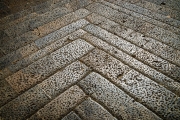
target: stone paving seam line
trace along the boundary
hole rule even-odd
[[[18,63],[12,64],[14,65],[7,66],[9,70],[10,68],[12,72],[3,76],[3,78],[5,78],[21,69],[23,69],[23,67],[25,67],[29,65],[33,62],[34,62],[43,57],[46,55],[47,55],[51,53],[52,52],[53,52],[58,49],[68,44],[69,42],[70,44],[70,42],[69,40],[67,44],[65,39],[70,36],[74,34],[72,33],[76,33],[78,30],[74,32],[73,32],[62,38],[52,43],[44,48],[39,50],[32,54],[27,56],[28,57],[25,57],[17,62]],[[58,43],[58,41],[63,40],[64,38],[64,42],[63,46],[61,45],[62,46],[55,49],[50,51],[51,52],[47,51],[47,50],[56,43]],[[44,51],[45,52],[48,52],[43,55],[43,52],[41,57],[41,55],[39,55],[37,54],[40,53]],[[30,59],[31,57],[31,61],[28,61],[28,59]],[[73,39],[71,42],[73,41],[77,39]],[[4,71],[5,73],[5,70],[1,70]],[[37,55],[39,56],[37,58]],[[14,69],[14,70],[12,69],[13,67]],[[79,30],[81,30],[80,28]]]
[[[142,2],[143,3],[139,2],[135,2],[130,4],[135,4],[137,6],[147,9],[151,11],[156,12],[165,16],[169,15],[173,18],[177,20],[180,20],[180,16],[178,16],[178,12],[179,13],[177,10],[173,10],[169,8],[166,8],[165,6],[153,4],[153,3],[143,0],[141,0]],[[112,0],[108,0],[108,1],[113,2]],[[126,1],[129,2],[131,1]]]
[[[24,16],[22,16],[19,18],[12,21],[8,21],[10,22],[3,24],[4,25],[0,26],[0,30],[8,27],[9,26],[15,25],[20,22],[25,21],[27,19],[31,19],[37,16],[39,14],[35,14],[41,11],[46,9],[50,9],[50,8],[45,8],[43,9],[42,9],[32,12],[31,13]],[[62,3],[61,6],[63,6],[63,5],[68,3],[68,0],[67,3]],[[49,3],[48,2],[48,1],[45,2],[41,4]],[[42,5],[40,4],[36,5],[38,6]],[[54,9],[58,7],[56,7],[54,8],[53,6]],[[0,21],[2,21],[1,18]],[[61,2],[60,0],[59,2]],[[7,15],[6,17],[8,17]],[[51,9],[52,10],[52,7]]]
[[[37,84],[33,85],[31,85],[33,86],[28,89],[20,93],[16,93],[18,94],[14,97],[10,99],[12,100],[10,100],[4,104],[2,105],[4,106],[15,99],[19,96],[23,94],[27,91],[34,87],[38,84],[40,84],[45,80],[47,79],[58,72],[58,71],[62,71],[64,69],[68,66],[75,62],[76,61],[80,61],[82,63],[79,59],[81,58],[77,59],[73,61],[70,62],[70,63],[63,67],[58,69],[53,73],[48,76],[40,82],[37,83]],[[94,47],[93,49],[88,52],[89,53],[95,49]],[[86,54],[82,56],[82,57],[86,56]],[[16,90],[14,88],[11,89]],[[86,74],[84,77],[87,76]],[[90,70],[91,72],[91,67]],[[12,87],[11,84],[10,86]],[[83,64],[84,64],[84,63],[83,62]],[[87,74],[88,74],[88,73],[87,72]],[[83,77],[82,76],[82,78],[83,78]],[[8,84],[9,84],[9,83],[8,82]]]
[[[162,117],[167,119],[171,117],[171,114],[176,115],[175,118],[179,118],[178,110],[179,112],[179,108],[175,107],[177,105],[171,105],[175,102],[179,101],[180,99],[179,97],[170,91],[155,82],[139,73],[138,72],[131,69],[127,66],[126,66],[118,60],[111,56],[105,52],[97,49],[95,49],[89,54],[83,58],[80,60],[82,60],[87,64],[93,67],[93,69],[97,70],[102,76],[102,74],[107,77],[104,78],[110,78],[107,80],[114,81],[111,83],[113,83],[120,88],[128,93],[132,98],[136,98],[137,101],[145,106],[149,109],[151,110]],[[122,77],[120,78],[117,76],[120,72],[120,74],[124,73]],[[163,97],[169,97],[168,100],[162,99],[160,98]],[[100,88],[96,86],[92,87],[91,85],[92,89],[95,89]],[[158,108],[157,107],[160,101],[162,102]],[[167,110],[167,108],[171,108],[171,111]],[[107,59],[105,60],[102,58],[106,57]],[[138,74],[137,76],[134,74]],[[140,76],[137,78],[135,77]],[[114,63],[114,65],[111,64]],[[135,75],[130,75],[133,74]]]
[[[114,6],[111,5],[111,6],[116,9],[116,8],[119,9],[116,7],[123,7],[121,8],[126,9],[136,13],[137,14],[139,14],[141,16],[142,15],[152,19],[158,22],[158,21],[164,23],[165,25],[169,25],[170,27],[174,27],[176,30],[175,31],[180,34],[179,27],[178,27],[175,25],[173,25],[162,20],[165,20],[160,18],[162,17],[165,18],[167,19],[167,16],[165,16],[161,14],[159,14],[145,8],[139,6],[137,6],[134,4],[133,4],[126,2],[123,4],[121,5],[118,4],[118,6],[116,3],[108,2],[110,1],[108,0],[104,0],[107,2],[102,1],[104,2],[101,2],[109,6],[110,6],[110,4],[109,3],[113,4]],[[146,15],[145,12],[141,12],[141,13],[137,11],[136,12],[137,8],[136,10],[132,8],[134,7],[135,6],[137,7],[135,8],[139,7],[140,10],[140,8],[146,10],[146,13],[148,10],[149,14],[151,11],[153,13],[155,17],[152,17],[152,15]],[[172,21],[177,22],[178,22],[180,21],[172,18],[171,17]],[[134,6],[131,8],[129,8],[131,4],[131,6]],[[125,4],[126,4],[125,6],[124,4]],[[128,6],[127,4],[129,4]],[[159,17],[160,15],[161,17]],[[168,20],[169,19],[170,19],[169,17]],[[172,29],[173,31],[173,28]]]
[[[30,44],[35,44],[35,45],[39,51],[39,49],[41,49],[46,46],[52,43],[57,41],[59,39],[63,37],[67,36],[67,35],[72,33],[79,29],[80,29],[87,24],[89,23],[87,21],[83,19],[79,19],[79,20],[73,22],[57,30],[52,32],[47,35],[36,40],[32,42],[27,45],[20,48],[15,51],[13,55],[13,52],[6,55],[1,58],[0,59],[1,63],[2,61],[1,65],[5,60],[3,59],[9,59],[7,58],[15,56],[15,54],[20,54],[21,56],[22,57],[16,57],[15,59],[16,61],[21,59],[25,56],[22,56],[21,51],[24,49],[22,48],[24,48]],[[63,31],[66,31],[64,30],[70,27],[74,28],[70,31],[70,30],[63,33]],[[54,38],[48,39],[47,39],[51,34]],[[60,34],[62,36],[57,36],[56,33]],[[80,24],[79,25],[75,25],[78,24],[78,23],[80,22]],[[8,63],[6,64],[10,64],[12,63]],[[28,55],[27,53],[26,57]],[[43,40],[44,39],[46,40]]]
[[[172,64],[174,64],[179,67],[180,67],[180,56],[177,55],[180,55],[180,50],[172,48],[173,47],[168,46],[165,44],[161,42],[154,39],[148,37],[144,37],[141,41],[142,42],[144,42],[146,39],[150,41],[148,43],[147,40],[145,44],[138,43],[140,42],[138,41],[133,41],[131,37],[129,38],[130,35],[134,33],[137,40],[139,36],[140,37],[142,38],[141,35],[144,35],[131,29],[127,28],[127,29],[132,32],[128,33],[127,34],[126,36],[122,36],[122,33],[121,33],[125,28],[126,30],[126,27],[122,28],[123,30],[119,32],[114,31],[117,30],[115,29],[122,27],[119,24],[111,20],[107,19],[104,17],[94,13],[91,14],[86,17],[86,19],[89,23],[94,24],[96,23],[96,20],[91,20],[94,18],[91,18],[92,16],[96,18],[102,19],[104,22],[97,24],[97,26],[101,27],[101,28],[106,30],[111,33],[116,35],[125,40],[130,42],[135,45],[140,47],[149,52],[165,60],[166,60]],[[158,49],[157,48],[153,48],[153,49],[148,48],[146,44],[155,44],[155,43],[159,45],[163,46],[163,49],[167,49],[167,47],[172,50],[171,54],[173,54],[174,58],[174,59],[168,56],[164,56],[164,54],[165,54],[169,55],[170,53],[169,51],[164,53],[160,53],[162,52],[154,49]],[[109,26],[111,27],[115,26],[117,27],[110,29],[112,28],[109,28]],[[115,24],[117,25],[112,25]],[[176,52],[177,54],[174,53]],[[107,23],[108,25],[106,25]],[[107,28],[105,27],[107,26]],[[143,48],[142,46],[143,44]],[[147,47],[144,47],[145,46]]]
[[[156,36],[158,35],[154,36],[150,36],[150,35],[149,31],[148,33],[144,33],[138,30],[138,32],[139,32],[146,35],[147,36],[155,39],[159,41],[161,41],[169,46],[170,46],[179,50],[180,50],[180,46],[178,45],[179,46],[175,45],[178,44],[174,42],[180,42],[175,39],[173,37],[173,40],[175,40],[177,41],[172,42],[174,41],[171,41],[171,43],[167,43],[167,40],[165,38],[161,39],[157,37],[163,37],[161,36]],[[116,18],[112,18],[112,14],[111,17],[106,15],[103,15],[104,13],[103,14],[96,11],[93,11],[91,8],[91,10],[86,7],[86,9],[90,10],[90,11],[102,16],[106,18],[117,22],[117,17],[115,21],[114,19]],[[131,29],[132,29],[132,28],[128,26],[123,23],[119,23],[118,21],[118,24],[125,26]],[[107,6],[107,8],[111,9],[115,12],[119,12],[116,10],[112,9],[112,8]],[[154,29],[158,29],[157,28],[155,25],[153,29],[151,29],[151,31],[152,33]],[[121,14],[126,15],[127,15],[127,16],[132,18],[133,17],[124,13]],[[100,4],[98,5],[104,6],[106,5]],[[88,8],[90,6],[89,4]],[[135,29],[134,27],[133,30]],[[163,28],[162,30],[164,30]],[[172,40],[172,36],[171,38]]]
[[[133,64],[131,64],[124,59],[119,56],[118,55],[118,51],[120,55],[121,54],[122,54],[129,57],[131,59],[135,59],[134,63],[135,62],[137,63],[141,61],[139,61],[129,55],[118,49],[109,43],[106,42],[96,37],[98,41],[99,40],[100,40],[106,44],[109,45],[109,49],[111,49],[117,52],[116,54],[111,52],[111,51],[102,47],[101,47],[96,43],[91,42],[90,40],[86,39],[86,37],[82,37],[82,39],[86,40],[88,42],[99,49],[105,52],[106,52],[115,58],[119,60],[124,64],[129,66],[130,68],[134,69],[142,74],[147,77],[151,79],[155,82],[163,87],[164,87],[177,95],[180,96],[180,83],[173,80],[174,79],[169,78],[165,75],[161,73],[160,73],[154,69],[142,63],[141,64],[145,67],[147,67],[150,71],[154,71],[155,72],[152,76],[152,74],[145,73],[148,71],[144,71],[140,69],[138,69],[138,67]],[[159,73],[156,75],[159,75],[156,79],[153,75],[156,73]],[[167,81],[171,81],[172,85],[167,83],[166,80],[167,78]],[[164,79],[159,77],[160,76],[164,76],[165,81],[161,80]],[[81,60],[81,63],[82,61],[85,65],[85,63]],[[89,34],[88,32],[87,35]]]
[[[151,24],[154,25],[155,25],[167,30],[180,35],[180,28],[179,28],[176,26],[170,25],[164,22],[160,21],[156,20],[158,19],[153,18],[152,19],[150,15],[146,15],[142,13],[140,13],[136,11],[129,9],[130,8],[120,6],[110,2],[104,1],[101,3],[112,8],[118,11],[126,13],[126,14],[130,14],[132,11],[133,15],[132,13],[131,15],[138,18],[139,19],[146,21],[146,22]],[[122,10],[126,9],[125,10],[125,11]]]
[[[37,117],[41,117],[45,119],[58,119],[64,117],[69,111],[69,110],[71,111],[74,107],[75,106],[78,104],[79,104],[87,98],[86,94],[76,85],[73,86],[65,91],[65,92],[61,94],[54,99],[43,107],[44,108],[39,109],[38,112],[37,111],[34,115],[33,114],[29,120],[34,119],[34,118],[38,119],[39,118]],[[74,92],[73,92],[73,88],[79,89],[78,93],[79,92],[80,92],[84,95],[80,95],[79,97],[81,97],[78,101],[77,99],[76,101],[75,96],[68,96],[68,98],[65,98],[70,101],[67,101],[70,106],[66,106],[66,104],[64,104],[61,102],[66,102],[64,101],[63,101],[63,97],[66,97],[68,95],[67,91],[71,90],[71,92],[69,93],[76,95],[73,93],[75,92],[78,90],[74,90]],[[58,104],[54,104],[57,106],[52,106],[51,102],[52,103],[53,103],[57,101],[58,101],[59,98],[60,101],[56,103]],[[50,106],[54,108],[51,112],[50,110],[52,109],[49,109]],[[60,113],[55,115],[55,114],[52,113],[54,112],[60,112]],[[68,107],[67,109],[61,109],[61,107]],[[63,104],[63,106],[61,106],[60,105],[59,103],[61,103],[61,105]],[[75,94],[77,95],[76,97],[78,98],[78,94]],[[73,103],[70,102],[72,99]],[[38,115],[37,113],[40,113],[39,116]],[[48,113],[48,114],[46,113],[47,111]],[[61,114],[61,115],[58,114],[62,113]],[[75,102],[77,103],[74,103]],[[47,118],[44,118],[45,117]]]
[[[144,60],[143,62],[142,57],[139,56],[139,58],[137,58],[138,56],[136,55],[136,59],[142,62],[143,63],[148,65],[160,72],[166,74],[171,78],[176,80],[179,81],[179,79],[177,75],[179,75],[177,70],[173,73],[174,72],[170,73],[169,72],[172,72],[168,70],[168,73],[166,69],[166,72],[165,70],[161,70],[161,68],[155,68],[155,65],[154,65],[149,61]],[[103,39],[102,36],[100,33],[95,32],[89,29],[92,29],[90,28],[86,28],[89,27],[93,27],[95,30],[95,28],[100,30],[98,31],[100,32],[101,29],[102,31],[108,33],[106,34],[113,35],[110,37],[114,36],[116,38],[113,38],[116,42],[118,37],[119,38],[118,36],[111,33],[100,27],[96,26],[92,24],[91,24],[89,25],[85,28],[83,29],[88,32],[89,32],[94,35],[98,37],[99,37],[104,40],[108,42],[109,43],[113,41],[111,39],[111,41],[108,39],[103,37]],[[138,54],[136,52],[132,53],[130,53],[134,48],[135,47],[139,49],[137,50],[142,50],[152,57],[151,58],[155,59],[153,58],[155,57],[159,59],[160,59],[160,58],[156,56],[153,54],[152,54],[145,50],[131,43],[130,42],[120,38],[121,41],[118,42],[126,42],[122,44],[126,45],[130,43],[132,45],[133,45],[133,47],[131,51],[130,52],[124,49],[125,48],[120,48],[123,46],[116,45],[115,47],[121,50],[129,55],[131,55],[131,57],[134,53]],[[170,66],[178,67],[176,68],[180,69],[179,67],[173,64]],[[168,68],[169,70],[169,64],[171,63],[168,63]],[[175,76],[171,74],[176,74]],[[166,60],[162,60],[162,61],[166,61],[167,62]],[[111,43],[112,44],[115,42]]]
[[[162,119],[162,117],[160,116],[153,110],[146,106],[140,103],[138,99],[134,98],[130,93],[122,88],[114,82],[102,74],[98,71],[94,69],[93,68],[93,72],[90,73],[92,74],[90,74],[85,78],[89,77],[89,75],[94,74],[94,73],[99,75],[103,78],[107,80],[111,85],[116,87],[117,88],[121,91],[125,93],[125,95],[129,96],[132,100],[133,98],[133,102],[136,102],[143,106],[148,110],[152,112],[154,114]],[[87,91],[85,92],[85,88],[83,88],[81,82],[82,82],[86,79],[82,80],[76,85],[80,86],[81,89],[88,95],[94,100],[105,108],[107,108],[106,110],[110,111],[111,114],[112,112],[112,115],[121,120],[123,118],[122,115],[117,115],[117,113],[114,113],[113,110],[110,110],[106,104],[105,106],[105,103],[99,100],[97,100],[99,99],[93,96],[94,92],[90,91],[93,93],[89,94]],[[116,90],[115,92],[117,92]]]
[[[87,76],[87,75],[91,70],[84,64],[77,60],[73,62],[67,66],[61,69],[40,83],[39,83],[34,86],[29,89],[31,90],[24,91],[26,92],[22,94],[17,98],[16,98],[10,102],[5,105],[4,106],[4,107],[8,105],[9,104],[10,104],[15,101],[20,102],[21,100],[20,98],[27,96],[26,94],[30,93],[30,91],[31,91],[38,87],[39,89],[40,87],[43,94],[45,93],[43,92],[48,92],[47,95],[48,93],[50,97],[47,97],[49,100],[50,101],[71,87],[71,86],[76,85],[76,83],[86,76]],[[49,93],[48,90],[50,89],[54,89],[56,88],[51,88],[52,85],[44,86],[47,82],[47,84],[52,81],[55,76],[56,78],[58,74],[59,78],[60,79],[64,79],[63,83],[60,81],[56,81],[56,83],[60,83],[57,85],[62,86],[60,89],[56,90],[56,92],[50,91],[53,93]],[[75,77],[71,77],[70,81],[68,78],[69,75],[71,76],[71,75]],[[65,83],[67,79],[68,83],[66,85],[62,84]],[[63,75],[67,75],[67,77],[62,78]],[[42,88],[47,88],[47,90],[43,90]],[[75,72],[74,70],[76,67],[77,69]],[[74,76],[78,75],[80,76],[76,77]],[[47,105],[43,103],[42,105]],[[20,106],[23,104],[19,104]],[[76,73],[76,71],[77,71],[79,72]],[[81,67],[81,69],[78,68]],[[55,84],[54,82],[53,86]],[[48,102],[47,100],[46,104]],[[2,107],[1,107],[2,109],[4,108]],[[47,96],[46,94],[45,96]],[[18,99],[19,97],[19,101]],[[26,99],[25,97],[24,99]],[[18,112],[17,114],[19,114]],[[85,71],[82,71],[83,70]],[[70,72],[67,72],[68,71]]]
[[[38,27],[39,28],[41,28],[42,26],[43,31],[41,31],[41,35],[42,34],[44,35],[38,36],[34,33],[34,31],[31,31],[27,32],[24,34],[20,36],[15,38],[14,40],[24,39],[25,36],[30,34],[30,35],[31,36],[33,40],[30,40],[30,43],[36,40],[42,38],[40,37],[45,37],[45,36],[54,32],[57,31],[57,30],[69,25],[70,24],[84,18],[85,17],[89,14],[89,11],[85,9],[81,9],[83,8],[79,9],[64,16],[60,17],[60,18],[55,20],[43,25]],[[59,26],[57,29],[57,23],[56,24],[56,26],[54,26],[53,21],[54,22],[58,22],[59,22]],[[49,25],[53,26],[55,27],[54,28],[49,30],[50,31],[45,31],[51,27]],[[78,16],[79,12],[83,12],[83,14],[86,14],[82,16],[83,15],[79,15]],[[74,18],[71,20],[67,19],[69,20],[65,19],[70,17]],[[17,48],[21,48],[22,47],[26,45],[20,46],[16,48],[17,51]],[[6,54],[9,53],[13,52],[11,51],[9,52],[8,50]],[[60,21],[65,21],[64,23],[60,23]],[[31,33],[32,34],[35,34],[33,35],[35,38],[32,37],[32,36]],[[10,46],[6,46],[9,47],[13,47],[12,45]],[[37,28],[33,29],[35,30]],[[11,41],[12,43],[14,42],[12,41]],[[17,43],[20,44],[22,43]],[[14,44],[16,44],[15,42]],[[2,47],[1,49],[3,49]],[[46,33],[43,33],[44,32]]]
[[[82,120],[91,120],[100,119],[104,120],[102,119],[113,120],[117,120],[117,118],[115,117],[101,105],[95,101],[90,97],[89,97],[79,105],[76,107],[74,111],[75,111],[80,114],[78,115],[80,116],[84,119]],[[97,112],[94,112],[95,111]]]
[[[70,120],[74,119],[79,120],[84,120],[73,110],[69,112],[66,116],[61,119],[62,120]],[[72,117],[72,115],[73,115],[73,116]]]
[[[84,91],[83,87],[81,87],[80,82],[80,80],[76,85],[83,90],[84,94],[85,92],[86,94],[86,95],[99,104],[104,108],[113,116],[116,118],[117,118],[119,117],[115,115],[108,107],[104,105],[104,103],[97,100],[95,99],[97,98],[92,97],[91,94],[87,94],[87,92]],[[89,74],[82,79],[81,80],[81,81],[85,79],[88,75],[94,72],[97,72],[95,73],[99,72],[93,69]],[[76,110],[74,110],[76,114],[77,113],[78,114],[76,111]],[[87,66],[84,62],[83,64],[85,64]],[[82,60],[81,62],[83,62]],[[100,73],[98,73],[98,74],[99,74]],[[121,120],[121,119],[120,118],[120,120]],[[122,120],[123,120],[123,119],[122,118]]]

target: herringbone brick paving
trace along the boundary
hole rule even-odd
[[[158,1],[152,0],[46,0],[35,5],[25,10],[7,15],[0,19],[0,92],[0,119],[5,120],[18,120],[22,119],[32,120],[41,119],[54,120],[58,119],[67,120],[161,120],[180,120],[180,5],[180,0],[162,0]]]

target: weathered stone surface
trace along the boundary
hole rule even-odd
[[[81,117],[85,120],[117,120],[116,118],[111,115],[108,111],[104,109],[101,105],[94,101],[90,98],[88,98],[88,99],[84,101],[77,107],[75,109],[80,116],[83,116]]]
[[[75,31],[76,30],[77,30],[82,27],[88,24],[88,21],[87,21],[83,19],[80,20],[75,22],[70,24],[70,25],[64,27],[54,32],[49,34],[46,36],[35,41],[35,44],[40,48],[41,48],[51,43],[64,36],[70,33]]]
[[[3,78],[2,81],[0,78],[0,108],[2,106],[6,103],[13,98],[18,95],[7,82],[7,80],[6,82]]]
[[[1,113],[3,114],[2,117],[5,118],[15,118],[19,119],[26,118],[24,117],[30,115],[34,112],[39,109],[43,106],[48,102],[53,99],[58,95],[64,91],[66,89],[71,86],[83,77],[89,70],[86,66],[78,61],[76,61],[65,68],[61,71],[58,71],[58,72],[42,82],[21,95],[9,103],[4,106],[0,112]],[[17,96],[17,92],[16,94],[15,92],[7,82],[2,80],[3,81],[0,81],[2,86],[0,90],[1,90],[1,105],[9,100],[10,100],[16,96]],[[7,109],[11,106],[15,107],[12,109]],[[24,107],[28,107],[24,109],[23,110]],[[4,112],[8,112],[6,113],[4,114]],[[13,114],[9,114],[9,112],[11,113]],[[37,103],[35,102],[40,101]],[[29,109],[29,113],[28,111]]]
[[[81,120],[81,118],[78,118],[80,117],[76,114],[77,113],[71,112],[62,119],[60,120]]]
[[[133,99],[121,90],[104,78],[98,74],[93,72],[89,75],[83,80],[79,83],[86,93],[89,94],[98,101],[102,103],[111,111],[115,114],[118,119],[142,119],[153,120],[158,119],[160,120],[160,118],[158,117],[146,108],[139,103],[134,101],[134,99]]]
[[[6,79],[17,92],[21,92],[35,84],[41,81],[48,76],[53,73],[58,69],[73,61],[87,53],[89,50],[93,49],[93,46],[83,40],[79,39],[79,40],[74,41],[60,49],[41,59],[40,59],[27,67],[21,70],[6,78]]]
[[[31,117],[29,120],[40,119],[45,119],[49,120],[49,119],[53,120],[55,119],[62,118],[63,115],[67,114],[68,111],[74,107],[83,100],[84,97],[86,96],[84,92],[77,86],[74,86],[70,88],[56,98],[52,101],[46,105],[36,113],[32,116]]]
[[[106,5],[116,10],[120,11],[137,18],[145,21],[153,27],[154,27],[154,25],[161,27],[167,30],[171,31],[175,33],[180,34],[180,29],[176,28],[176,25],[175,27],[165,23],[158,21],[156,17],[157,15],[160,19],[160,16],[167,19],[165,15],[165,17],[161,15],[151,11],[135,5],[133,4],[128,3],[120,0],[119,2],[118,0],[118,6],[110,3],[108,2],[103,1],[102,3],[105,5]],[[144,33],[147,31],[140,31]],[[153,19],[154,17],[155,15],[155,19]],[[178,20],[173,20],[176,21]],[[125,4],[122,4],[123,3]]]
[[[133,31],[133,30],[126,27],[124,27],[106,18],[99,15],[93,13],[87,17],[88,20],[93,23],[117,35],[124,38],[130,42],[131,42],[144,49],[154,53],[155,54],[159,55],[161,57],[170,61],[175,64],[179,65],[180,67],[180,51],[171,47],[156,40],[146,36],[140,33]]]
[[[84,30],[80,29],[81,30],[78,30],[66,36],[65,37],[58,40],[52,43],[44,48],[41,49],[26,57],[19,61],[18,61],[14,64],[9,66],[8,69],[13,72],[16,72],[21,69],[25,67],[35,61],[54,51],[65,45],[73,40],[78,38],[82,36],[82,35],[86,33]]]
[[[142,62],[143,62],[156,69],[179,81],[180,73],[180,67],[176,66],[177,65],[172,64],[165,60],[159,57],[154,55],[155,54],[150,53],[147,51],[129,42],[111,33],[110,33],[103,29],[94,25],[89,25],[85,27],[85,31],[86,30],[92,34],[100,38],[109,43],[122,50],[129,54],[129,55],[134,56],[134,57]]]
[[[148,23],[144,21],[131,16],[122,12],[118,12],[118,11],[111,8],[107,6],[103,5],[99,3],[95,3],[88,6],[87,9],[93,12],[97,13],[106,17],[120,24],[130,28],[136,31],[142,31],[144,25]],[[153,32],[150,34],[146,34],[148,33],[144,32],[145,35],[149,35],[149,36],[159,40],[166,43],[166,44],[171,45],[171,46],[180,50],[179,43],[180,40],[178,39],[180,38],[179,35],[177,35],[171,32],[161,28],[151,24],[150,23],[149,30],[157,30],[155,35]],[[172,41],[167,41],[166,38],[166,37],[170,39]],[[159,31],[162,34],[158,34]],[[159,29],[155,29],[155,27],[157,28]],[[162,39],[159,39],[160,38]]]
[[[112,46],[100,39],[90,34],[85,34],[83,37],[84,39],[92,44],[97,47],[104,50],[104,51],[109,53],[111,54],[126,64],[137,70],[154,80],[164,86],[168,89],[172,91],[178,95],[180,95],[180,83],[173,80],[163,74],[148,66],[139,61],[120,50]]]

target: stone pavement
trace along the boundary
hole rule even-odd
[[[58,119],[67,120],[180,120],[180,0],[44,0],[28,9],[7,15],[0,19],[0,116],[0,120],[54,120]]]

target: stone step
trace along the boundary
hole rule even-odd
[[[90,43],[94,46],[112,55],[116,58],[123,62],[125,64],[140,72],[142,74],[148,77],[158,83],[166,88],[179,96],[180,96],[180,83],[175,81],[172,79],[161,73],[137,60],[131,56],[116,48],[107,43],[100,39],[96,37],[91,34],[85,34],[82,38],[86,40],[86,41]]]
[[[135,18],[136,16],[153,23],[153,21],[157,24],[161,24],[161,27],[166,27],[164,28],[172,27],[168,29],[171,29],[173,31],[174,28],[176,32],[179,33],[180,25],[180,21],[172,18],[171,19],[170,15],[164,15],[160,14],[155,11],[154,11],[144,8],[144,6],[141,6],[143,7],[137,5],[133,3],[133,4],[120,0],[119,0],[112,3],[117,4],[112,8],[117,8],[121,11],[125,12],[129,12],[124,10],[128,9],[132,11],[136,12],[138,13],[134,13]],[[167,24],[162,24],[165,23]],[[142,4],[144,5],[144,3]],[[119,6],[116,6],[117,5]],[[124,8],[121,8],[122,7]],[[148,18],[149,17],[151,18]],[[156,20],[153,20],[154,19]],[[164,23],[161,23],[162,22]]]
[[[136,45],[164,59],[169,61],[178,66],[180,66],[180,51],[158,41],[149,37],[147,37],[140,33],[126,27],[122,26],[117,23],[99,15],[94,13],[90,15],[86,18],[92,23],[95,24],[100,27],[107,30],[112,33],[117,35]]]
[[[108,111],[99,104],[90,98],[86,99],[88,100],[83,101],[80,105],[75,108],[75,111],[77,111],[78,115],[81,116],[82,119],[85,120],[117,120],[116,118],[111,115]]]
[[[67,90],[52,101],[39,110],[33,115],[27,120],[43,119],[46,120],[52,119],[51,120],[59,119],[61,118],[69,112],[69,110],[73,109],[74,107],[83,101],[83,100],[86,96],[84,92],[77,86],[76,85],[72,87]]]
[[[0,109],[0,116],[4,119],[24,119],[29,116],[30,116],[49,102],[55,98],[60,94],[80,80],[84,75],[86,75],[89,70],[89,68],[82,63],[78,61],[76,61],[66,67],[60,71],[59,71],[50,77],[46,79],[41,83],[35,86],[8,103],[2,107]],[[13,109],[9,109],[10,106]],[[64,95],[66,95],[65,92]]]
[[[126,3],[122,4],[122,2],[120,5],[120,3],[116,5],[108,2],[103,1],[102,3],[105,5],[106,5],[114,9],[125,13],[130,15],[134,17],[136,17],[147,22],[160,27],[169,31],[171,31],[175,33],[180,35],[180,27],[179,25],[179,29],[177,25],[171,26],[173,25],[170,25],[173,23],[180,22],[177,20],[172,20],[170,21],[169,19],[171,19],[166,17],[168,16],[163,16],[154,12],[151,11],[135,5],[133,4]],[[168,20],[165,20],[168,19],[171,24],[166,24],[166,23],[163,22]]]
[[[144,34],[160,41],[168,45],[178,49],[180,50],[180,35],[178,35],[174,33],[164,29],[151,24],[137,18],[131,16],[127,14],[120,12],[102,4],[98,3],[95,3],[88,6],[87,9],[91,11],[106,17],[122,25],[134,30],[138,32],[140,32]]]
[[[150,53],[147,51],[125,40],[111,33],[110,33],[103,29],[97,26],[91,24],[91,25],[86,26],[84,29],[90,33],[94,35],[111,44],[121,50],[132,56],[143,63],[147,64],[149,66],[159,71],[180,82],[179,77],[180,79],[180,67],[177,66],[168,62],[169,61],[164,60],[159,57],[154,55],[155,54]]]
[[[47,35],[48,34],[65,26],[69,24],[71,25],[71,23],[77,21],[77,20],[82,18],[90,14],[89,11],[88,11],[84,9],[80,9],[76,11],[66,15],[56,20],[44,25],[37,28],[32,31],[26,33],[20,36],[15,38],[16,39],[10,39],[12,40],[2,42],[1,46],[0,47],[3,52],[7,54],[9,54],[8,53],[13,55],[15,53],[10,53],[12,52],[18,50],[16,49],[21,49],[21,47],[22,47],[29,44],[34,41],[38,39],[42,39],[42,37]],[[7,55],[2,58],[0,58],[2,60],[0,60],[2,63],[3,59],[8,58],[6,57],[10,55]],[[84,20],[79,20],[82,21]],[[69,19],[70,18],[72,19]]]
[[[100,50],[96,49],[95,49],[87,55],[80,59],[87,65],[90,66],[95,70],[102,74],[102,75],[106,77],[115,84],[121,88],[134,98],[140,103],[144,105],[161,117],[167,119],[172,119],[171,116],[174,116],[177,120],[180,116],[179,112],[180,108],[177,108],[177,104],[179,103],[180,98],[176,95],[162,86],[160,85],[148,78],[136,71],[130,68],[108,54]],[[91,95],[93,90],[90,89],[96,89],[97,87],[98,91],[96,92],[102,91],[98,89],[100,86],[90,88],[86,86],[95,86],[90,84],[85,84],[85,87],[87,87],[87,90]],[[93,80],[97,82],[99,79],[92,77],[91,79],[87,79],[87,83],[91,83],[89,82]],[[100,98],[101,98],[99,94],[98,96]],[[102,82],[99,83],[103,84]],[[103,92],[106,94],[108,93]],[[116,97],[118,96],[117,94]]]
[[[129,120],[133,119],[152,120],[161,120],[161,118],[160,118],[141,104],[137,102],[132,98],[120,89],[106,79],[94,72],[93,72],[84,79],[79,83],[80,87],[85,91],[85,93],[89,95],[97,101],[101,103],[109,109],[109,111],[113,112],[118,119]]]

